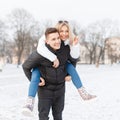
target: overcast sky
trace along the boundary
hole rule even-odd
[[[81,24],[86,25],[97,20],[99,20],[109,18],[115,20],[117,19],[120,20],[120,7],[119,0],[0,0],[0,18],[4,17],[5,16],[10,13],[11,13],[12,10],[16,8],[23,8],[32,14],[35,18],[44,20],[46,19],[50,19],[54,20],[63,19],[79,21]]]

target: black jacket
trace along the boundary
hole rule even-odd
[[[41,75],[44,79],[46,84],[45,85],[43,88],[45,88],[53,90],[56,89],[54,90],[60,89],[61,86],[64,85],[65,79],[66,74],[67,76],[66,68],[66,64],[68,60],[73,64],[75,65],[76,61],[76,59],[71,58],[70,54],[70,50],[69,46],[64,46],[63,42],[61,45],[61,48],[59,50],[55,51],[51,48],[49,47],[51,46],[47,46],[49,50],[55,54],[59,60],[60,64],[58,68],[56,68],[52,67],[53,63],[47,59],[43,57],[35,51],[36,52],[33,52],[23,64],[22,66],[25,74],[30,81],[31,77],[31,70],[34,68],[38,67],[40,71]]]

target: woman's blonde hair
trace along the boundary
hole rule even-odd
[[[66,26],[68,28],[69,34],[69,39],[71,44],[74,39],[75,35],[74,35],[70,26],[68,22],[64,21],[60,22],[58,22],[55,27],[60,33],[61,28],[64,26]]]

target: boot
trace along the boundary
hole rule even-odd
[[[80,95],[83,100],[90,100],[97,97],[95,96],[97,95],[92,95],[87,92],[84,87],[82,87],[78,89],[78,91]]]
[[[26,116],[32,116],[32,112],[34,107],[34,101],[35,101],[34,97],[28,97],[25,105],[22,110],[22,114]]]

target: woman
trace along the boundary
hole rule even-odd
[[[71,29],[68,22],[66,21],[59,21],[56,26],[56,27],[58,30],[60,35],[60,39],[64,42],[64,45],[69,45],[70,47],[70,53],[71,57],[75,59],[79,58],[80,47],[79,42],[77,36],[74,35],[71,31]],[[35,96],[38,88],[38,83],[40,87],[41,86],[45,85],[45,81],[41,78],[39,77],[41,76],[39,71],[36,67],[32,72],[32,76],[30,86],[29,85],[28,99],[23,111],[23,112],[26,116],[26,113],[31,112],[33,111],[34,101]],[[67,71],[70,76],[68,76],[64,79],[67,80],[72,79],[72,81],[75,86],[78,90],[79,93],[83,100],[89,100],[96,97],[95,95],[91,95],[88,93],[87,92],[83,86],[80,78],[73,64],[72,64],[68,61],[66,68],[67,68]],[[50,52],[45,45],[45,41],[44,43],[45,37],[43,36],[39,41],[37,49],[37,51],[39,54],[53,62],[53,67],[57,67],[56,68],[59,66],[59,62],[61,62],[57,59],[56,55]],[[40,81],[41,79],[41,83],[39,83]]]

